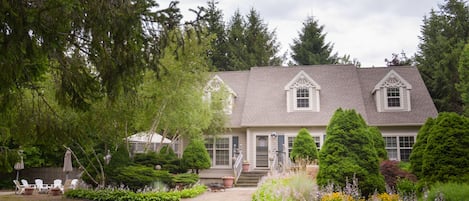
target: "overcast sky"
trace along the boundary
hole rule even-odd
[[[290,56],[290,47],[294,38],[298,38],[298,33],[303,27],[303,23],[308,16],[312,16],[318,20],[319,24],[324,25],[324,32],[327,33],[326,41],[334,43],[334,53],[338,51],[339,55],[350,54],[352,58],[356,58],[362,63],[362,67],[385,66],[384,58],[391,58],[391,54],[403,51],[409,56],[414,55],[420,42],[418,38],[423,22],[423,17],[429,14],[432,8],[438,11],[438,5],[443,3],[443,0],[219,0],[218,7],[224,12],[224,21],[228,22],[235,11],[239,9],[244,17],[252,7],[259,12],[261,17],[271,30],[276,30],[277,40],[281,46],[281,54],[287,51]],[[180,0],[179,5],[185,20],[195,19],[195,15],[187,9],[207,5],[206,0]],[[171,0],[159,0],[160,8],[166,8]]]

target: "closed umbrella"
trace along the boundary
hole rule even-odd
[[[24,167],[23,156],[20,156],[20,161],[16,163],[15,162],[14,169],[17,171],[16,180],[20,179],[19,178],[19,171],[23,169],[24,169]]]
[[[71,152],[68,148],[67,150],[64,157],[64,161],[63,172],[67,173],[66,174],[66,180],[68,180],[68,174],[73,171],[72,160]]]

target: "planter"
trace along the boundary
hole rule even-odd
[[[249,168],[250,164],[248,163],[243,163],[242,166],[242,171],[244,172],[248,172],[249,170]]]
[[[53,196],[57,196],[61,194],[61,190],[58,188],[54,188],[50,189],[50,194]]]
[[[224,176],[226,177],[222,177],[223,183],[225,188],[232,188],[233,186],[234,181],[234,177],[230,176]]]
[[[35,189],[36,188],[26,187],[24,190],[24,195],[32,195]]]

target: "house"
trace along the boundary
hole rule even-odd
[[[314,65],[312,66],[277,67],[254,67],[247,71],[216,72],[208,83],[205,91],[207,95],[223,86],[229,91],[225,112],[230,116],[229,131],[225,134],[220,135],[215,139],[207,139],[206,146],[209,153],[212,158],[212,168],[202,172],[200,177],[217,177],[228,174],[233,174],[233,157],[237,155],[238,149],[242,151],[244,159],[250,162],[250,170],[270,169],[274,164],[273,157],[287,157],[292,148],[293,140],[301,128],[307,128],[315,140],[318,147],[324,145],[326,126],[337,108],[354,109],[362,116],[369,125],[378,127],[382,134],[386,144],[386,149],[391,160],[408,160],[419,129],[425,122],[427,118],[437,116],[437,111],[417,68],[408,66],[404,67],[358,68],[352,65]]]

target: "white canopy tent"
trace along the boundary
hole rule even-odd
[[[145,146],[147,146],[147,151],[156,151],[160,144],[170,144],[171,142],[172,141],[166,138],[163,139],[163,136],[157,133],[153,132],[154,133],[144,132],[140,132],[138,133],[127,137],[127,139],[131,146],[131,149],[133,153],[143,153],[145,150]]]

